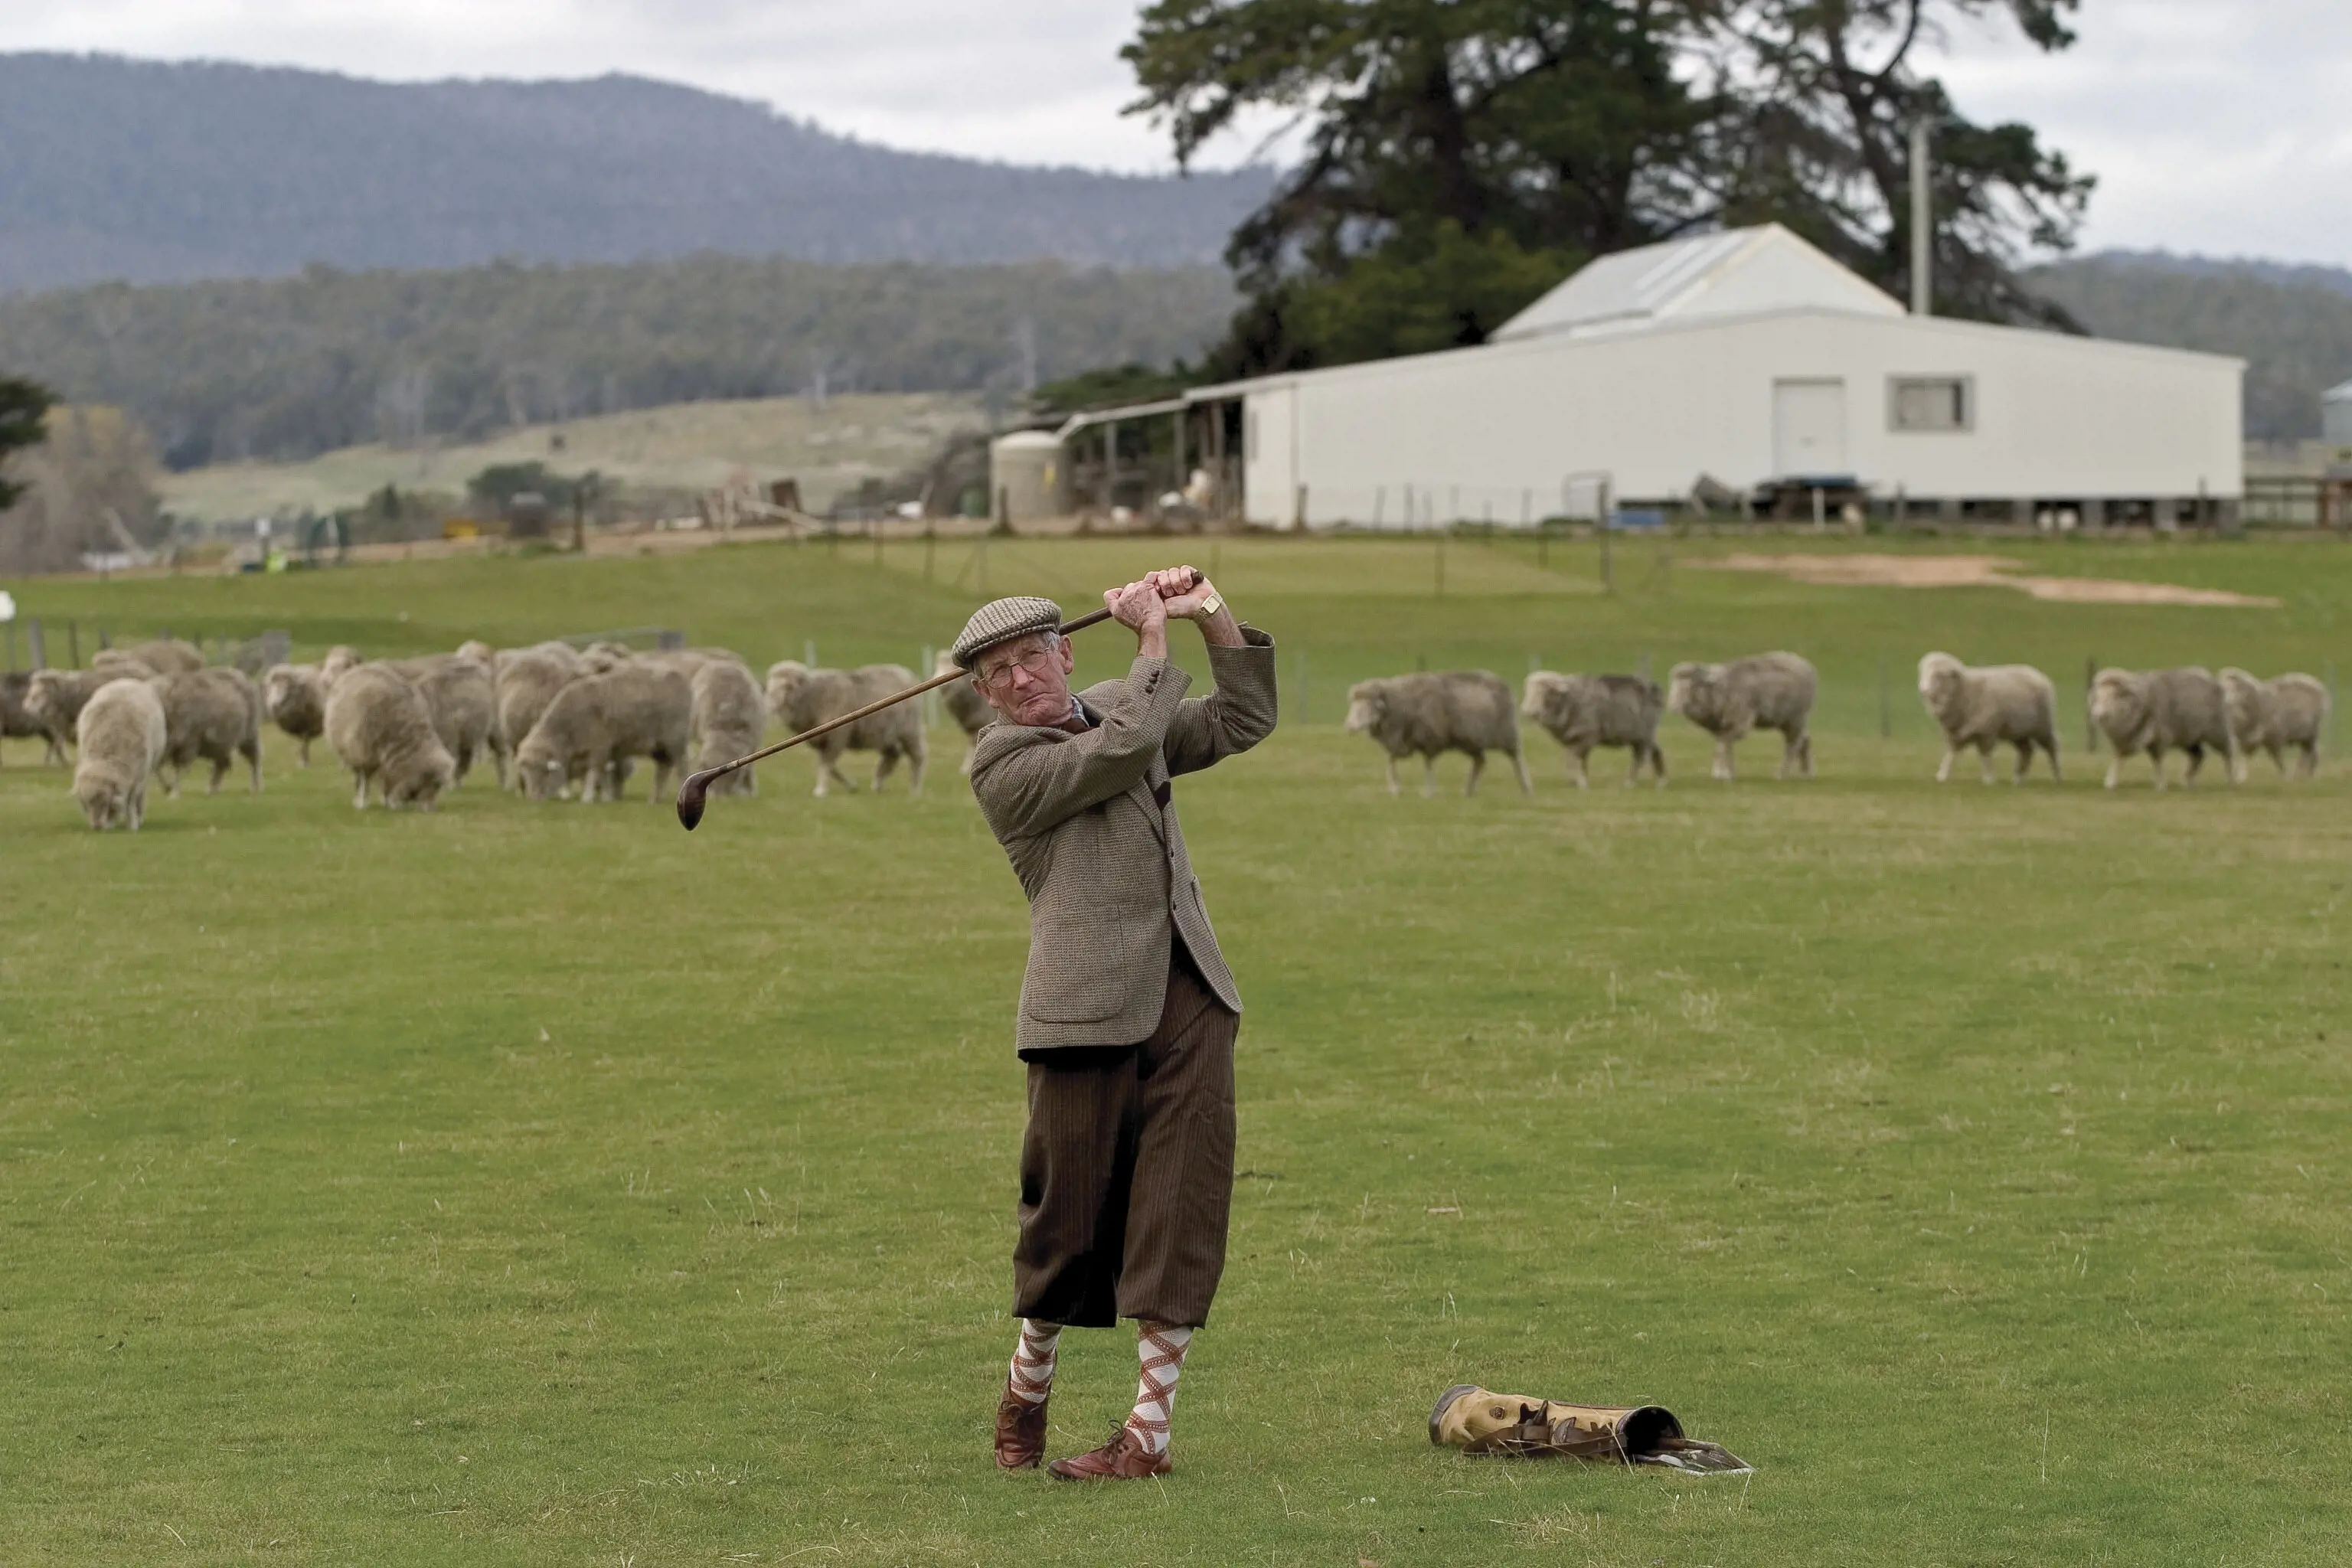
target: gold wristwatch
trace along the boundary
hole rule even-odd
[[[1194,619],[1201,621],[1204,621],[1214,616],[1223,607],[1221,597],[1213,592],[1199,605]]]

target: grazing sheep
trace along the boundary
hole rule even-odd
[[[146,783],[162,760],[166,748],[168,727],[163,703],[149,680],[120,679],[107,682],[82,706],[76,721],[79,756],[71,787],[92,829],[102,831],[120,823],[136,833],[143,821]]]
[[[2109,790],[2118,785],[2123,761],[2143,750],[2150,755],[2156,789],[2165,789],[2164,755],[2168,750],[2184,750],[2189,758],[2184,783],[2192,787],[2209,747],[2223,757],[2231,782],[2237,782],[2243,766],[2231,726],[2221,683],[2202,668],[2188,667],[2142,673],[2110,668],[2095,674],[2088,698],[2091,719],[2116,752],[2104,781]]]
[[[166,638],[153,640],[119,650],[108,650],[139,662],[158,675],[192,673],[205,668],[207,660],[200,648],[184,640]]]
[[[46,742],[44,764],[63,763],[67,759],[64,746],[50,728],[26,705],[33,671],[10,671],[0,674],[0,739],[41,737]]]
[[[323,734],[325,691],[317,665],[278,664],[265,672],[262,689],[265,716],[298,742],[299,765],[307,769],[311,742]]]
[[[693,695],[688,679],[675,670],[633,660],[570,683],[559,690],[517,751],[515,761],[526,795],[535,800],[556,798],[570,783],[580,782],[583,802],[604,797],[620,799],[626,762],[638,755],[651,758],[656,766],[650,799],[657,805],[665,798],[669,775],[688,758]]]
[[[438,737],[456,763],[456,784],[460,784],[478,754],[491,757],[501,790],[507,785],[509,749],[498,723],[498,697],[490,665],[466,655],[435,655],[392,662],[389,667],[415,684],[425,699]]]
[[[2054,686],[2042,671],[2024,664],[1970,668],[1944,652],[1929,652],[1920,659],[1917,683],[1923,703],[1942,730],[1946,747],[1935,777],[1939,784],[1948,780],[1958,752],[1973,744],[1980,752],[1982,783],[1993,783],[1992,753],[1997,746],[2009,743],[2017,749],[2012,782],[2021,784],[2028,773],[2036,744],[2047,752],[2053,780],[2063,782],[2056,732]]]
[[[1654,738],[1664,701],[1656,684],[1637,676],[1613,674],[1593,675],[1535,671],[1527,676],[1520,715],[1538,723],[1567,749],[1578,787],[1589,788],[1588,756],[1598,746],[1629,747],[1632,763],[1625,782],[1629,786],[1637,782],[1644,760],[1650,763],[1657,786],[1664,787],[1667,774],[1664,758]]]
[[[259,736],[262,700],[250,679],[232,667],[153,677],[148,683],[161,699],[167,723],[167,740],[160,768],[169,766],[168,794],[177,799],[183,773],[198,758],[212,763],[213,769],[207,794],[216,794],[235,758],[242,754],[249,765],[252,793],[262,791]]]
[[[518,754],[524,741],[559,691],[585,674],[575,653],[565,644],[544,644],[530,649],[513,650],[499,668],[495,686],[498,728],[509,755]],[[524,792],[524,782],[519,773],[509,775],[512,787]],[[550,651],[561,647],[562,657]]]
[[[570,677],[587,672],[579,651],[567,643],[560,641],[547,641],[522,647],[499,649],[491,660],[495,676],[502,677],[513,662],[527,657],[534,657],[560,664]]]
[[[116,679],[147,679],[153,672],[142,664],[125,659],[110,662],[105,668],[83,670],[46,668],[30,672],[23,701],[26,710],[50,738],[52,746],[61,754],[75,733],[79,712],[98,689]]]
[[[1712,776],[1727,783],[1734,777],[1733,748],[1754,729],[1778,730],[1784,735],[1784,752],[1778,776],[1784,779],[1798,766],[1808,779],[1814,773],[1808,722],[1817,689],[1816,671],[1807,659],[1790,652],[1771,652],[1719,664],[1680,663],[1670,671],[1666,705],[1717,738]]]
[[[322,689],[330,693],[343,673],[363,662],[357,650],[348,646],[339,645],[331,648],[320,661],[320,669]]]
[[[102,649],[93,656],[90,668],[107,679],[145,679],[160,674],[186,673],[186,669],[152,665],[126,650]]]
[[[363,663],[346,667],[328,692],[324,712],[326,739],[354,779],[354,807],[365,810],[372,784],[378,788],[387,810],[410,805],[433,811],[440,795],[455,785],[455,762],[436,733],[426,700],[415,685],[387,666]]]
[[[593,643],[580,654],[583,665],[587,673],[605,673],[635,658],[635,651],[625,644],[608,640]]]
[[[496,670],[499,651],[485,641],[476,638],[464,641],[456,651],[457,657],[474,658]]]
[[[995,719],[994,711],[969,680],[959,680],[940,688],[943,708],[966,736],[968,742],[960,771],[969,775],[979,733]],[[933,675],[944,675],[960,669],[951,653],[942,649],[936,657]]]
[[[767,719],[761,689],[747,668],[733,659],[714,658],[704,663],[690,678],[692,702],[690,727],[694,769],[711,768],[758,749]],[[755,795],[756,766],[746,766],[713,783],[712,794]]]
[[[867,665],[853,670],[813,668],[799,661],[783,659],[769,668],[764,695],[770,710],[788,731],[794,734],[914,684],[913,674],[904,667],[888,664]],[[878,794],[901,756],[908,760],[909,795],[919,795],[927,763],[927,742],[918,704],[900,704],[821,737],[813,743],[817,753],[818,775],[814,794],[822,798],[834,782],[853,792],[856,786],[839,772],[838,762],[844,751],[871,751],[879,753],[872,785]]]
[[[2244,758],[2256,751],[2267,751],[2283,777],[2286,775],[2285,750],[2300,752],[2295,775],[2305,779],[2315,776],[2319,764],[2319,750],[2327,728],[2333,702],[2325,683],[2305,673],[2289,673],[2266,682],[2240,668],[2225,668],[2220,673],[2230,725],[2240,752],[2239,778],[2242,779]]]
[[[1401,792],[1396,765],[1398,758],[1418,752],[1424,762],[1423,796],[1433,794],[1434,758],[1446,751],[1462,751],[1472,759],[1465,795],[1475,794],[1488,750],[1504,752],[1511,759],[1524,794],[1533,790],[1524,761],[1517,717],[1508,687],[1500,678],[1482,670],[1413,674],[1361,682],[1351,688],[1345,728],[1349,733],[1369,733],[1387,755],[1387,781],[1392,796]]]

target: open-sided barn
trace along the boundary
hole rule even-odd
[[[1214,452],[1253,523],[1410,527],[1481,520],[1509,525],[1612,502],[1663,502],[1774,487],[1893,502],[1931,516],[2066,513],[2084,521],[2173,520],[2201,500],[2224,515],[2242,495],[2242,361],[2221,356],[1916,314],[1780,226],[1769,224],[1612,254],[1578,271],[1476,347],[1196,388],[1186,396],[1200,431],[1237,436],[1240,453]]]

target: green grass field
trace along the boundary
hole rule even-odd
[[[1189,838],[1243,991],[1241,1182],[1225,1289],[1185,1369],[1167,1481],[1091,1490],[992,1470],[986,1439],[1003,1367],[1021,1071],[1009,1048],[1025,910],[940,733],[930,793],[809,799],[810,767],[791,757],[688,837],[649,805],[528,806],[474,781],[435,816],[355,816],[341,779],[273,742],[268,793],[152,801],[144,834],[93,836],[33,746],[9,742],[0,784],[9,940],[0,946],[0,1559],[8,1563],[2339,1563],[2352,1552],[2346,934],[2352,784],[2282,785],[2261,762],[2243,790],[2102,792],[2078,742],[2083,660],[2325,669],[2344,649],[2352,553],[2326,544],[2020,548],[2034,567],[2277,594],[2279,611],[2061,606],[2007,593],[1811,588],[1622,551],[1612,597],[1585,550],[1449,545],[1443,598],[1428,543],[1223,542],[1214,565],[1231,600],[1281,639],[1286,722],[1261,751],[1179,787]],[[129,636],[290,630],[305,654],[341,640],[383,654],[662,621],[754,658],[900,658],[948,639],[982,588],[975,547],[908,545],[728,548],[649,560],[492,559],[257,578],[12,583],[25,614]],[[1822,668],[1818,782],[1773,783],[1777,742],[1751,742],[1736,787],[1707,782],[1704,737],[1667,718],[1668,790],[1573,792],[1540,735],[1532,800],[1492,772],[1479,797],[1389,798],[1374,749],[1338,728],[1346,681],[1404,668],[1627,668],[1783,646]],[[1463,1460],[1425,1442],[1428,1405],[1454,1381],[1585,1401],[1659,1401],[1759,1467],[1748,1482]],[[2067,705],[2068,784],[1938,786],[1909,666],[1927,647],[2050,668]],[[997,542],[986,586],[1064,598],[1204,545]],[[1065,1338],[1055,1450],[1099,1441],[1134,1393],[1129,1335]],[[1086,633],[1081,675],[1122,668],[1121,633]]]

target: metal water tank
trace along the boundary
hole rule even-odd
[[[1014,525],[1067,514],[1071,506],[1069,463],[1062,442],[1049,431],[1015,431],[991,442],[991,510]]]
[[[2352,382],[2347,382],[2325,393],[2322,399],[2323,437],[2328,445],[2340,447],[2352,447]]]

